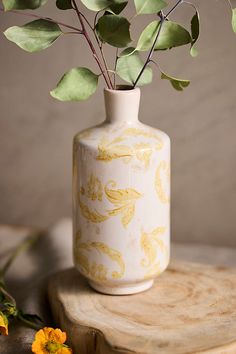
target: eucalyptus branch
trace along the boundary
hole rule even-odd
[[[95,26],[96,28],[97,15],[100,13],[98,12],[97,12],[94,19],[94,27],[93,27],[85,16],[81,13],[81,15],[86,22],[93,33],[94,36],[96,41],[99,48],[100,53],[106,70],[103,72],[107,74],[107,78],[109,79],[109,82],[112,88],[112,83],[110,77],[108,73],[109,72],[106,59],[102,48],[102,43],[100,42],[96,33],[96,31]]]
[[[98,11],[95,16],[94,19],[94,25],[93,30],[95,30],[96,25],[98,16],[101,11]]]
[[[164,23],[168,18],[171,13],[184,1],[182,0],[178,0],[174,6],[170,9],[166,15],[165,14],[164,16],[162,11],[158,13],[159,17],[160,17],[160,21],[157,33],[155,39],[147,57],[147,58],[138,76],[133,85],[134,89],[146,68],[149,63],[151,59],[160,35],[162,27]]]
[[[169,11],[164,17],[166,20],[170,14],[175,11],[175,9],[184,1],[182,0],[178,0],[176,3]]]
[[[160,20],[160,22],[156,36],[152,46],[150,50],[147,58],[146,61],[143,66],[138,76],[133,85],[134,89],[135,88],[138,82],[141,77],[147,66],[151,60],[156,44],[160,35],[163,24],[165,20],[164,17]]]
[[[92,31],[94,30],[93,26],[92,26],[86,17],[82,12],[81,15],[86,22],[88,26],[89,26]],[[75,7],[74,10],[76,11]]]
[[[107,63],[103,49],[102,44],[102,43],[99,39],[96,32],[96,28],[97,18],[100,12],[101,11],[98,11],[95,16],[94,19],[94,23],[93,28],[90,24],[90,27],[92,30],[96,41],[99,48],[102,59],[106,70],[107,76],[109,80],[109,82],[112,88],[112,82],[110,77]]]
[[[22,12],[15,10],[8,10],[7,12],[15,13],[16,14],[21,15],[38,19],[41,19],[46,20],[55,23],[62,26],[73,30],[81,34],[83,34],[82,33],[81,29],[78,28],[61,22],[48,17],[44,17],[39,15],[34,15],[36,14],[26,12]],[[0,11],[5,13],[4,9],[0,7]]]
[[[82,28],[82,32],[92,52],[93,56],[97,63],[101,72],[108,87],[108,88],[112,89],[112,86],[110,86],[109,80],[105,74],[103,70],[102,65],[100,61],[95,48],[89,36],[85,26],[84,24],[83,17],[79,9],[75,0],[72,0],[72,4],[76,12]]]

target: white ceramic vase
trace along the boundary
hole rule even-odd
[[[106,117],[104,123],[77,134],[74,139],[73,152],[73,205],[74,263],[79,272],[87,278],[91,286],[99,292],[116,295],[137,293],[146,290],[152,286],[154,278],[165,270],[169,262],[170,246],[170,139],[165,133],[144,124],[138,120],[138,115],[140,99],[140,88],[112,90],[105,89],[104,93],[105,97]]]

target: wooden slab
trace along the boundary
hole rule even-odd
[[[56,323],[67,332],[75,354],[176,354],[236,354],[236,272],[222,267],[216,267],[190,263],[185,263],[175,263],[155,281],[153,288],[141,294],[125,296],[113,296],[98,294],[88,286],[86,280],[73,269],[69,269],[55,275],[49,280],[49,298]]]

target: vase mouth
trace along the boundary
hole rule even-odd
[[[133,92],[132,93],[136,91],[136,92],[140,91],[140,89],[136,87],[134,88],[133,86],[129,85],[116,85],[116,88],[114,89],[105,88],[104,90],[105,92],[118,93],[125,93],[129,92],[129,93]]]

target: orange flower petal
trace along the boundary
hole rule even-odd
[[[56,343],[63,344],[66,340],[66,333],[61,331],[60,329],[56,329],[52,331],[51,331],[49,335],[49,340],[52,341]]]
[[[41,329],[36,333],[34,342],[32,344],[32,352],[36,354],[72,354],[72,350],[66,347],[62,347],[63,344],[66,340],[66,333],[61,331],[60,329],[55,329],[48,327],[43,327],[45,328]]]
[[[72,350],[70,348],[62,347],[64,348],[60,348],[56,353],[57,354],[72,354]]]
[[[6,316],[0,311],[0,333],[5,336],[9,335],[8,334],[8,320]]]

